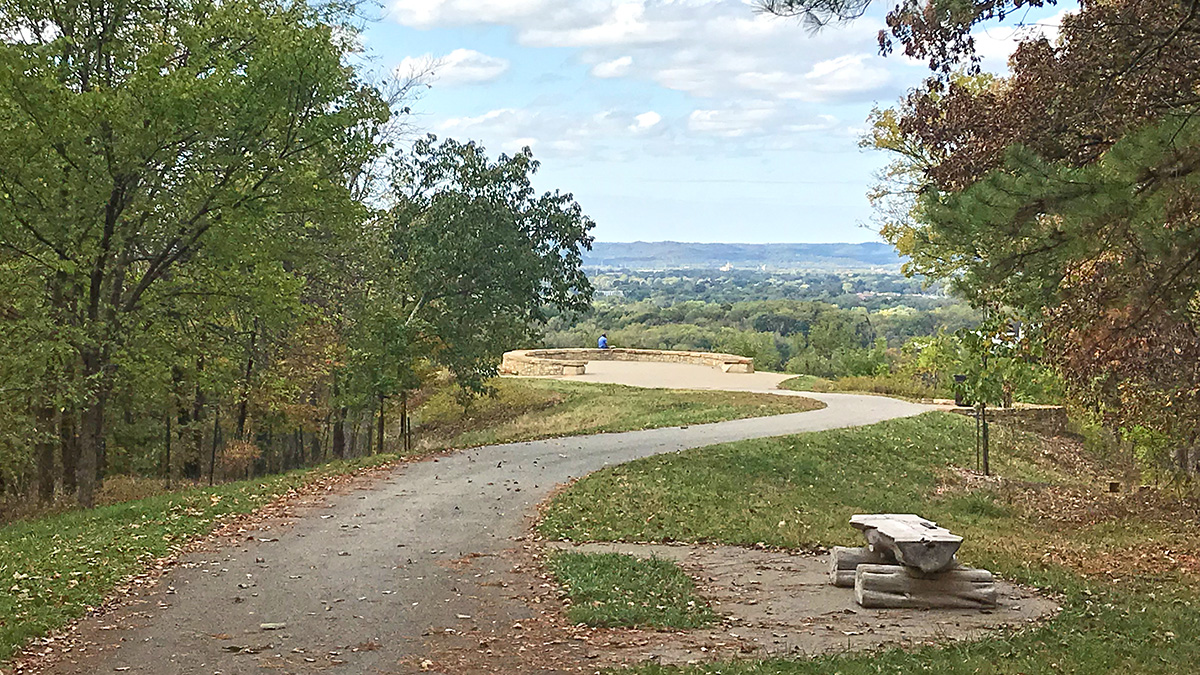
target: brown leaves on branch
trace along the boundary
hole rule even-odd
[[[900,122],[902,130],[945,158],[928,176],[940,189],[960,190],[1002,164],[1007,147],[1023,145],[1047,160],[1082,166],[1095,161],[1127,132],[1166,115],[1193,114],[1200,99],[1200,17],[1191,14],[1190,4],[1172,0],[1125,0],[1111,3],[1089,4],[1081,14],[1064,16],[1059,45],[1041,39],[1023,42],[1011,58],[1012,77],[980,89],[977,81],[957,76],[946,83],[933,79],[902,103],[906,112]]]

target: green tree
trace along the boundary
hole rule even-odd
[[[397,157],[392,180],[394,205],[382,219],[383,274],[376,292],[369,301],[384,333],[394,362],[405,374],[378,380],[376,395],[389,396],[414,387],[413,367],[419,356],[451,371],[464,391],[482,392],[485,380],[494,375],[504,350],[534,340],[546,307],[572,312],[588,308],[592,289],[582,269],[582,251],[590,247],[592,222],[569,194],[534,192],[529,180],[538,167],[529,150],[492,160],[480,145],[428,137],[415,142],[411,151]]]
[[[181,294],[217,293],[219,278],[202,272],[208,268],[253,275],[287,275],[275,253],[316,226],[356,221],[362,214],[347,190],[347,177],[376,152],[374,128],[388,115],[375,90],[362,84],[345,60],[347,46],[339,7],[269,1],[164,0],[160,1],[0,0],[0,189],[0,239],[11,260],[20,259],[41,284],[44,303],[75,356],[67,359],[80,385],[79,502],[87,507],[93,502],[105,432],[106,408],[115,389],[122,351],[138,343],[137,334],[169,314],[169,304]]]

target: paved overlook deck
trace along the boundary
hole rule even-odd
[[[695,365],[713,368],[725,373],[749,374],[754,372],[754,359],[733,354],[706,352],[644,349],[612,348],[608,349],[563,348],[555,349],[516,350],[505,353],[500,369],[501,374],[528,376],[575,376],[584,375],[593,363],[615,362],[664,363]]]

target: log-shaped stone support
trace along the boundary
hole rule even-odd
[[[864,608],[989,608],[996,605],[997,595],[993,575],[986,570],[958,567],[935,574],[926,575],[904,566],[861,564],[856,569],[854,587],[856,601]]]
[[[834,546],[831,552],[830,577],[830,583],[836,587],[850,588],[854,587],[855,579],[855,569],[862,564],[895,564],[895,560],[880,552],[872,550],[868,547],[846,547]]]

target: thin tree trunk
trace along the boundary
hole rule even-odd
[[[378,435],[378,453],[384,453],[385,414],[385,396],[379,395],[379,402]]]
[[[346,443],[345,424],[346,408],[336,408],[333,415],[332,440],[332,446],[331,450],[334,457],[340,459],[345,457],[346,451]]]
[[[81,414],[81,429],[79,447],[79,461],[77,466],[78,502],[85,510],[94,507],[96,493],[99,486],[100,455],[103,438],[104,407],[106,399],[105,383],[101,374],[102,365],[102,357],[97,351],[89,350],[83,354],[83,373],[85,381],[94,382],[99,381],[98,390],[85,405]]]
[[[311,461],[312,465],[317,465],[321,463],[321,448],[322,432],[319,430],[314,430],[311,435],[310,439]]]
[[[366,436],[367,444],[365,456],[370,456],[374,454],[374,434],[372,429],[373,415],[373,410],[368,410],[366,422]],[[359,423],[361,429],[362,422],[361,417]]]
[[[204,454],[204,445],[202,417],[206,403],[206,395],[197,383],[195,387],[191,413],[192,445],[184,463],[184,475],[191,480],[200,480],[203,474],[201,464]],[[203,369],[202,363],[198,363],[197,374]]]
[[[166,479],[166,486],[169,491],[172,486],[172,466],[171,449],[172,433],[171,422],[174,411],[169,409],[165,416],[165,449],[164,472]]]
[[[219,423],[220,417],[220,413],[219,406],[214,406],[212,413],[214,418],[213,423],[213,430],[210,454],[209,487],[215,485],[215,469],[217,457],[217,453],[220,436],[220,427]]]
[[[254,354],[259,324],[259,318],[255,317],[247,354],[247,358],[237,421],[237,440],[242,441],[245,437],[245,428],[248,410],[248,402],[252,372],[254,361]]]
[[[63,492],[67,494],[75,494],[78,486],[77,475],[79,459],[79,446],[77,434],[78,424],[78,412],[68,407],[61,415],[59,431],[59,440],[63,474]]]
[[[43,503],[48,503],[52,501],[54,496],[55,480],[55,416],[56,411],[53,406],[46,404],[39,407],[35,414],[37,438],[36,446],[39,500]]]
[[[101,436],[103,432],[103,405],[97,401],[86,405],[81,414],[81,431],[79,439],[79,459],[76,472],[78,489],[77,496],[79,505],[87,510],[95,506],[95,496],[99,486],[97,478]]]
[[[405,455],[413,451],[413,430],[408,421],[408,392],[401,392],[400,397],[400,435],[403,445]]]
[[[332,402],[333,406],[332,417],[332,439],[331,452],[334,457],[340,459],[345,457],[346,449],[345,419],[348,411],[339,401],[340,389],[336,373],[333,378],[332,393]]]
[[[987,417],[987,408],[986,403],[981,405],[982,433],[982,452],[983,474],[986,476],[990,475],[989,450],[989,427]]]

